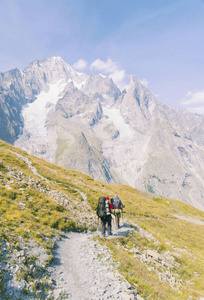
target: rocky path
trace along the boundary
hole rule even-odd
[[[110,253],[107,247],[101,245],[93,240],[93,233],[74,233],[70,232],[63,237],[57,244],[53,252],[54,256],[54,260],[48,271],[52,280],[55,284],[55,288],[49,296],[50,297],[55,300],[68,299],[79,300],[122,299],[120,300],[143,299],[136,295],[136,291],[119,273],[114,266]],[[15,154],[26,162],[33,174],[50,183],[51,182],[39,174],[28,158],[17,153],[13,152]],[[113,236],[108,238],[114,238],[118,236],[126,235],[133,228],[123,222],[123,225],[120,229],[113,231]],[[57,191],[52,190],[51,192],[46,189],[45,193],[49,193],[49,196],[58,202],[65,196]],[[77,190],[81,195],[86,203],[86,196],[82,191]],[[60,197],[52,197],[51,193],[55,192]]]
[[[46,178],[42,176],[42,175],[38,173],[36,168],[32,165],[32,163],[27,157],[20,154],[16,152],[9,150],[9,151],[17,156],[23,160],[24,160],[27,165],[30,169],[33,174],[36,175],[41,178],[41,179],[46,181],[47,182],[51,182]]]
[[[54,253],[54,261],[50,269],[51,277],[54,281],[56,285],[56,288],[53,292],[52,297],[55,299],[71,299],[75,300],[84,299],[82,300],[101,299],[141,299],[136,294],[136,290],[132,289],[131,285],[117,272],[113,265],[113,262],[110,254],[108,248],[102,246],[92,239],[94,234],[76,233],[69,233],[58,243]],[[127,228],[124,227],[120,229],[116,235],[126,234]]]

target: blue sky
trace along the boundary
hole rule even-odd
[[[68,63],[82,72],[92,74],[101,73],[111,76],[116,83],[123,89],[128,83],[131,75],[135,75],[155,94],[161,102],[174,106],[183,106],[199,113],[204,113],[204,0],[126,0],[9,0],[0,0],[0,71],[4,72],[16,67],[21,70],[32,61],[36,59],[42,60],[51,56],[60,56]]]

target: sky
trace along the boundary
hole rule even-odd
[[[14,68],[23,69],[31,62],[36,59],[41,60],[53,56],[59,56],[78,71],[90,74],[101,74],[110,76],[122,90],[128,86],[131,75],[135,75],[151,92],[155,94],[160,102],[173,106],[183,107],[200,114],[204,114],[204,0],[86,0],[0,0],[0,72],[5,72]]]

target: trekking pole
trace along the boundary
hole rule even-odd
[[[100,230],[100,218],[98,218],[98,229],[97,227],[98,231],[97,233],[99,234]]]

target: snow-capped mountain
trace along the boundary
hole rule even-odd
[[[0,137],[4,140],[10,142],[34,155],[36,155],[66,168],[77,170],[91,175],[95,179],[115,183],[121,183],[128,184],[139,189],[185,201],[204,211],[204,117],[161,104],[151,92],[138,81],[136,77],[132,77],[127,91],[121,92],[111,79],[102,75],[92,76],[77,72],[59,57],[54,57],[41,61],[34,61],[21,72],[17,69],[0,74],[1,98],[0,116],[2,121],[0,127]]]

